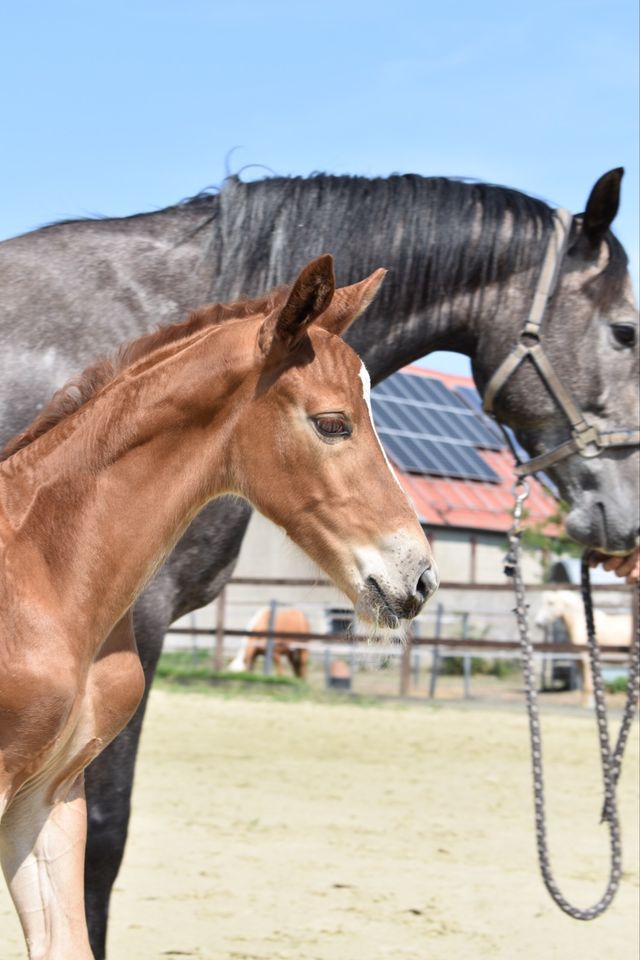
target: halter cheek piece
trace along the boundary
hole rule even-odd
[[[594,425],[588,423],[580,408],[558,378],[541,344],[541,327],[545,312],[556,291],[569,239],[573,215],[563,208],[556,211],[554,231],[548,244],[530,311],[517,345],[495,371],[486,388],[483,400],[484,411],[495,416],[494,399],[523,361],[529,358],[557,404],[564,413],[571,427],[571,438],[552,450],[522,463],[507,431],[500,425],[516,461],[515,473],[520,478],[540,471],[576,453],[585,458],[597,457],[607,448],[634,446],[640,445],[640,430],[622,429],[603,433]]]

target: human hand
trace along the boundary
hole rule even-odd
[[[626,578],[627,583],[631,584],[637,582],[640,578],[640,547],[637,547],[632,553],[626,556],[613,556],[597,551],[592,551],[589,556],[589,564],[592,568],[601,564],[605,570],[614,572],[617,577]]]

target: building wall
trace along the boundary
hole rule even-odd
[[[507,550],[507,534],[482,531],[473,531],[438,527],[428,532],[442,581],[504,584],[504,560]],[[542,551],[523,550],[523,569],[526,583],[541,583],[543,579]]]

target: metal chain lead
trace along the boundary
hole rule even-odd
[[[538,700],[535,680],[533,648],[529,636],[525,591],[520,562],[521,519],[524,502],[528,495],[528,486],[520,479],[515,486],[515,502],[512,527],[509,533],[509,550],[505,562],[505,574],[513,578],[516,600],[515,611],[520,638],[529,721],[534,791],[536,838],[539,863],[544,883],[555,903],[567,914],[578,920],[591,920],[603,913],[613,900],[621,879],[621,844],[615,792],[625,746],[635,711],[640,681],[640,630],[631,648],[628,689],[622,724],[613,755],[611,753],[599,651],[595,635],[588,563],[585,554],[582,564],[582,587],[594,688],[604,787],[603,819],[608,823],[610,837],[611,863],[609,879],[604,894],[593,906],[585,909],[578,908],[567,901],[556,884],[551,868],[547,844],[542,759],[542,746]]]
[[[640,691],[640,622],[630,649],[627,694],[621,724],[613,754],[610,758],[612,787],[614,792],[620,775],[624,752],[634,717]],[[603,740],[602,727],[606,727],[606,711],[602,686],[599,650],[595,630],[593,605],[589,572],[588,556],[586,551],[582,556],[581,573],[581,590],[584,608],[591,664],[594,677],[594,696],[596,704],[596,713],[601,744]],[[600,821],[606,821],[610,818],[606,792]],[[635,601],[640,604],[640,584],[636,584]],[[600,683],[596,687],[596,674],[594,668],[594,659],[598,664],[598,679]]]

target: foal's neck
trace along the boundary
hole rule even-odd
[[[234,351],[234,337],[225,336],[222,327],[133,365],[78,412],[5,462],[2,472],[8,481],[0,497],[21,548],[29,551],[65,603],[72,604],[78,623],[100,633],[123,614],[204,503],[228,489],[229,440],[243,380],[247,365]]]

